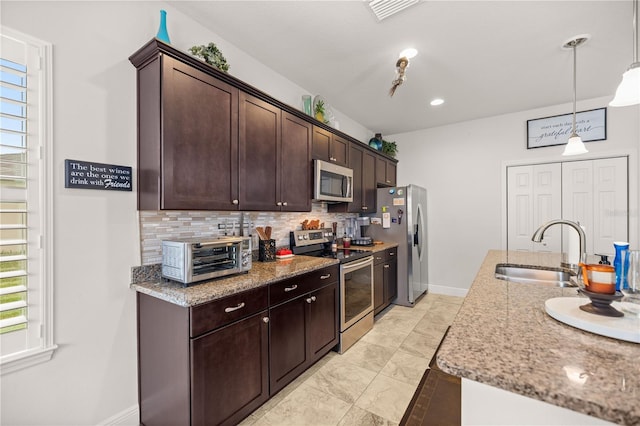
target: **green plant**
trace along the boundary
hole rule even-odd
[[[383,153],[392,157],[395,158],[396,154],[398,150],[395,140],[394,142],[390,142],[383,139],[382,140],[382,151]]]
[[[201,58],[207,63],[219,69],[224,72],[228,72],[229,67],[230,67],[222,53],[212,41],[206,46],[202,45],[198,46],[194,46],[189,49],[189,52],[195,56]]]

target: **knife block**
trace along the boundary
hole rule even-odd
[[[268,240],[259,240],[259,247],[258,260],[264,262],[276,261],[276,242],[273,238]]]

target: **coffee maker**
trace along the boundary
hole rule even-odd
[[[347,232],[348,235],[351,236],[351,244],[361,246],[373,246],[373,238],[366,236],[366,227],[370,225],[370,217],[358,217],[348,219]]]

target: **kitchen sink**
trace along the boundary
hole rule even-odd
[[[537,283],[553,284],[559,287],[578,287],[575,278],[575,273],[569,270],[558,267],[546,267],[530,265],[522,265],[502,263],[496,265],[495,272],[495,277],[499,279],[513,282],[524,283],[539,284]]]

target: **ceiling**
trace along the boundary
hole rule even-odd
[[[239,48],[313,94],[321,94],[330,106],[375,132],[389,135],[507,113],[572,102],[573,94],[573,51],[561,48],[564,42],[576,35],[591,34],[591,39],[577,50],[577,100],[613,95],[622,75],[633,59],[632,0],[578,1],[422,1],[380,22],[368,6],[369,1],[347,1],[175,1],[170,4]],[[391,98],[389,93],[399,52],[406,47],[414,47],[420,52],[410,63],[404,83]],[[428,102],[438,96],[446,101],[439,107],[431,107]]]

